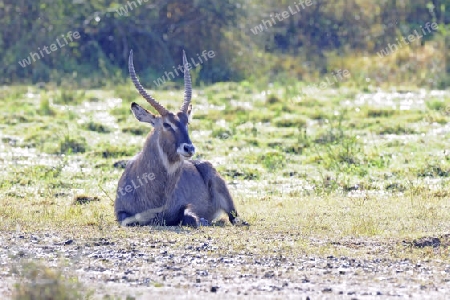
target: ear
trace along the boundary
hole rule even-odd
[[[137,103],[133,102],[131,105],[131,110],[133,114],[136,118],[138,120],[141,122],[149,123],[154,126],[157,119],[157,117],[147,110],[143,108],[139,105]]]
[[[188,121],[189,122],[193,121],[192,120],[193,114],[192,115],[193,109],[192,103],[191,105],[190,103],[187,111]]]

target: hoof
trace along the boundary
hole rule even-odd
[[[242,220],[242,219],[238,217],[236,218],[232,221],[232,224],[235,226],[250,226],[250,224],[244,220]]]
[[[200,218],[199,221],[199,226],[210,226],[210,224],[208,220],[203,218]]]

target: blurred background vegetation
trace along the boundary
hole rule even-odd
[[[123,82],[127,76],[127,58],[130,49],[134,49],[136,66],[147,85],[180,63],[182,48],[194,59],[205,50],[213,50],[216,56],[195,69],[192,73],[197,84],[225,81],[254,81],[262,83],[293,80],[314,81],[338,69],[347,69],[351,74],[350,83],[380,86],[390,84],[425,86],[435,88],[445,88],[449,82],[450,56],[447,49],[450,42],[450,0],[339,0],[329,1],[315,0],[311,6],[302,8],[299,1],[273,0],[126,0],[0,0],[0,63],[2,84],[32,84],[47,82],[82,87],[97,87],[110,83]],[[439,29],[383,58],[376,54],[400,37],[405,37],[428,22],[436,22]],[[24,67],[18,63],[45,46],[48,47],[69,32],[79,31],[81,37]],[[270,20],[272,14],[295,9],[296,3],[300,11],[256,34],[251,31],[264,20]],[[123,13],[128,6],[128,13]]]

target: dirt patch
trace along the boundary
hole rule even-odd
[[[179,296],[183,299],[193,299],[200,296],[204,297],[223,298],[245,296],[267,296],[280,299],[292,295],[314,298],[323,297],[332,298],[337,297],[366,298],[431,297],[439,299],[445,294],[450,292],[450,265],[443,262],[424,262],[418,263],[405,259],[398,260],[385,258],[364,259],[350,256],[291,255],[275,249],[271,255],[262,255],[247,249],[230,249],[227,255],[222,254],[221,241],[206,236],[202,239],[193,238],[181,243],[176,239],[153,239],[150,233],[146,239],[132,237],[133,233],[125,233],[132,236],[127,238],[107,237],[98,238],[72,237],[51,233],[34,234],[15,232],[4,232],[0,234],[1,280],[0,289],[3,297],[11,296],[14,281],[17,277],[10,270],[19,268],[26,261],[39,261],[47,266],[61,268],[71,276],[76,276],[83,285],[96,296],[133,297],[140,299],[152,295],[167,299]],[[345,241],[341,243],[334,242],[335,246],[361,248],[368,252],[374,251],[374,247],[382,248],[388,246],[381,243],[360,240],[353,242]],[[166,232],[168,236],[190,234],[182,229],[173,228]]]
[[[76,205],[80,205],[89,203],[93,201],[100,201],[100,198],[96,196],[90,196],[82,195],[78,195],[77,197],[76,195],[73,201],[73,204]]]
[[[405,244],[407,244],[417,248],[431,247],[436,248],[442,247],[443,248],[448,248],[450,245],[450,234],[445,234],[438,237],[424,237],[417,239],[416,239],[411,242],[405,241]]]

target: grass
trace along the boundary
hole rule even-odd
[[[324,91],[318,96],[295,93],[296,86],[288,88],[276,84],[262,91],[245,82],[216,84],[194,92],[194,118],[190,126],[190,134],[201,158],[211,161],[227,181],[240,213],[252,225],[248,228],[225,226],[179,231],[118,227],[113,217],[113,203],[117,182],[124,169],[113,167],[118,160],[130,158],[140,150],[150,127],[134,120],[129,109],[129,102],[134,101],[145,104],[131,88],[120,86],[113,92],[99,91],[75,92],[41,91],[26,87],[3,88],[1,94],[3,106],[0,125],[2,154],[0,162],[9,169],[0,173],[0,225],[0,232],[52,232],[77,238],[102,237],[116,239],[145,237],[153,241],[174,239],[176,248],[182,249],[193,240],[208,236],[217,241],[218,249],[213,255],[247,252],[264,257],[280,250],[286,256],[299,254],[373,256],[380,255],[376,251],[368,254],[367,250],[335,246],[343,241],[363,239],[380,241],[389,249],[387,255],[395,259],[425,259],[448,260],[448,249],[439,252],[405,247],[401,242],[425,236],[436,236],[450,232],[449,194],[450,172],[449,134],[446,107],[450,106],[450,94],[432,99],[421,106],[400,110],[400,100],[394,99],[395,107],[376,106],[359,100],[368,93],[343,85],[336,91]],[[64,293],[59,289],[70,289],[61,274],[42,267],[34,267],[18,286],[16,299],[23,299],[35,293]],[[161,90],[154,93],[156,100],[175,109],[183,98],[182,91]],[[35,290],[31,288],[37,277],[49,278],[62,284]],[[111,118],[98,118],[98,111],[108,112]],[[100,108],[85,106],[86,102],[100,104]],[[123,98],[113,105],[108,105],[113,98]],[[437,123],[429,118],[431,114],[442,121]],[[59,96],[58,101],[49,100],[53,94]]]
[[[79,291],[85,290],[76,278],[68,278],[61,273],[62,267],[56,268],[51,268],[39,263],[24,263],[12,271],[18,274],[21,279],[15,286],[15,290],[13,296],[13,300],[30,300],[37,299],[48,300],[55,299],[70,300],[85,299],[89,298],[89,293],[85,294]]]

